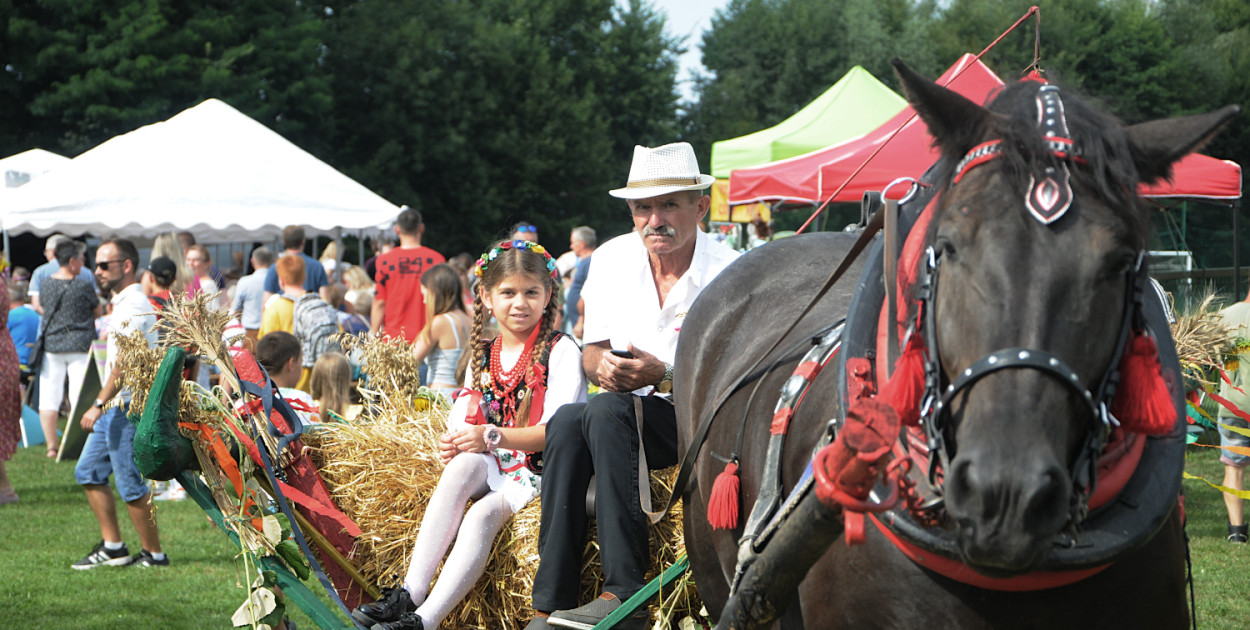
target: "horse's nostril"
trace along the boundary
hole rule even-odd
[[[1066,515],[1069,498],[1068,476],[1060,468],[1052,466],[1047,468],[1043,473],[1035,477],[1037,483],[1032,487],[1027,489],[1025,495],[1025,508],[1023,522],[1025,527],[1035,532],[1050,532],[1057,528],[1056,519]]]
[[[952,471],[946,481],[947,487],[947,492],[953,500],[963,505],[965,514],[969,516],[983,517],[994,510],[986,499],[994,496],[985,485],[985,481],[978,473],[978,469],[970,459],[963,459],[957,458],[952,464]]]

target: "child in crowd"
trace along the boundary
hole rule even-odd
[[[457,388],[456,369],[465,342],[468,338],[472,321],[462,305],[460,275],[449,264],[434,265],[421,276],[422,293],[427,310],[427,325],[413,345],[413,352],[417,359],[425,361],[428,369],[428,386],[449,398]]]
[[[260,338],[257,344],[256,359],[268,374],[270,379],[279,387],[279,393],[295,410],[305,426],[317,423],[319,419],[315,414],[315,402],[309,394],[294,387],[299,383],[303,372],[301,344],[295,336],[284,331],[274,331]]]
[[[283,331],[293,334],[294,324],[293,318],[295,300],[304,294],[305,266],[302,256],[282,256],[273,264],[281,292],[270,296],[263,306],[261,326],[259,330],[259,337],[263,337],[274,331]]]
[[[436,629],[481,576],[496,536],[508,519],[539,494],[540,476],[527,467],[527,454],[544,450],[546,421],[561,405],[585,401],[587,392],[580,351],[575,342],[553,329],[558,281],[553,260],[537,242],[506,241],[491,249],[476,262],[475,272],[480,278],[474,305],[475,318],[468,345],[472,353],[465,381],[468,394],[457,399],[447,433],[439,438],[440,456],[447,465],[426,509],[403,586],[387,590],[378,601],[358,607],[352,617],[375,630]],[[492,340],[482,339],[482,328],[493,315],[499,322],[499,335]],[[436,569],[450,546],[451,550],[435,585],[430,587]]]
[[[310,380],[311,394],[316,403],[320,419],[329,422],[333,416],[342,419],[354,419],[360,410],[360,406],[352,404],[351,394],[352,388],[352,369],[346,357],[339,352],[327,352],[318,358],[312,369]]]

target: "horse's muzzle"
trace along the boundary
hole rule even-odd
[[[1038,456],[1022,456],[1015,462],[1006,457],[980,456],[975,452],[964,452],[952,462],[946,485],[948,509],[960,528],[960,548],[966,562],[980,573],[998,577],[1026,572],[1033,568],[1050,548],[1052,539],[1068,521],[1071,486],[1068,474],[1062,466]]]

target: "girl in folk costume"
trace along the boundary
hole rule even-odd
[[[563,404],[586,401],[586,386],[580,349],[572,339],[552,329],[559,281],[554,261],[539,244],[519,240],[502,242],[479,258],[473,272],[480,278],[474,300],[475,316],[468,346],[472,353],[463,389],[453,405],[448,432],[439,438],[440,456],[447,465],[427,506],[403,586],[386,591],[378,601],[358,607],[351,615],[367,627],[386,630],[436,628],[481,576],[497,534],[509,518],[539,494],[540,476],[527,467],[527,454],[544,450],[546,421]],[[493,314],[500,333],[492,340],[482,340],[482,330]],[[455,540],[436,583],[430,587],[437,565]]]

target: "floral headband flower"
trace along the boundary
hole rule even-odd
[[[525,249],[541,255],[545,258],[547,268],[553,280],[558,282],[560,278],[555,261],[543,246],[533,242],[522,240],[515,240],[503,242],[482,255],[476,262],[474,266],[474,275],[480,278],[486,271],[490,263],[494,261],[500,254],[509,249]]]

